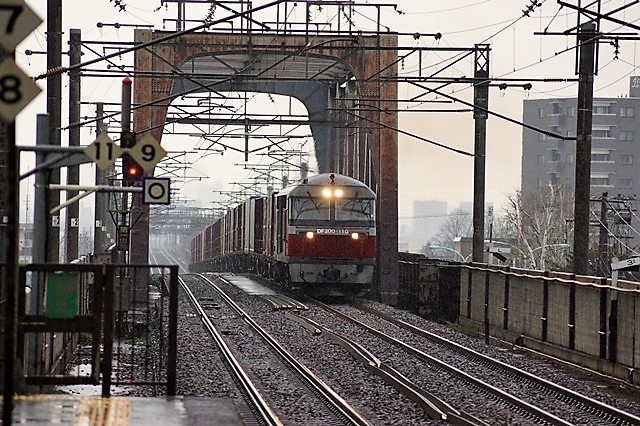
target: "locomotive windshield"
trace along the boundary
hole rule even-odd
[[[290,216],[293,221],[309,221],[320,220],[325,221],[330,219],[330,204],[329,200],[320,198],[304,197],[306,198],[290,198]]]
[[[345,199],[336,201],[335,210],[335,219],[338,221],[351,221],[366,222],[372,225],[375,218],[373,213],[375,205],[375,200],[369,199]]]
[[[319,221],[323,221],[341,222],[345,225],[360,226],[375,226],[375,200],[369,199],[354,198],[354,199],[347,198],[336,200],[309,196],[307,197],[292,197],[290,200],[290,218],[293,224],[314,224]]]

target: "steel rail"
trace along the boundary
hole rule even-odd
[[[455,367],[423,352],[366,324],[343,313],[319,301],[315,301],[316,304],[326,310],[364,329],[379,338],[401,349],[415,357],[439,369],[440,369],[464,382],[474,386],[480,390],[497,398],[514,407],[551,424],[560,425],[571,425],[572,423],[566,421],[552,414],[506,392],[484,381],[474,377]]]
[[[220,334],[216,329],[206,313],[182,278],[179,278],[179,282],[187,295],[192,305],[196,310],[203,324],[214,340],[220,351],[221,355],[231,370],[230,371],[240,385],[240,391],[249,398],[248,403],[262,422],[268,425],[283,426],[282,422],[267,403],[231,351]]]
[[[406,396],[416,404],[432,419],[460,425],[484,425],[485,423],[465,413],[458,411],[449,404],[432,394],[417,386],[406,377],[393,368],[384,363],[355,341],[323,326],[312,320],[301,315],[287,314],[287,318],[300,324],[315,335],[324,334],[332,341],[342,346],[355,358],[363,364],[368,371],[377,376]]]
[[[308,386],[313,392],[324,400],[332,411],[342,419],[350,424],[366,426],[371,424],[361,415],[335,391],[323,381],[308,368],[301,363],[272,337],[252,318],[214,283],[204,275],[200,274],[194,274],[196,275],[209,283],[232,308],[241,316],[243,320],[255,330],[263,339]],[[223,278],[218,278],[225,282],[231,284]]]
[[[454,342],[393,317],[387,314],[366,306],[358,305],[357,308],[387,321],[414,334],[427,338],[431,341],[455,351],[466,357],[493,367],[499,369],[507,371],[510,374],[533,383],[540,389],[548,394],[554,393],[571,399],[576,401],[575,406],[582,407],[586,411],[595,410],[614,418],[630,424],[640,424],[640,418],[632,414],[596,400],[527,372],[509,365],[505,363],[472,350]]]

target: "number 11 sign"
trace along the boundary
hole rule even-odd
[[[101,132],[95,141],[84,149],[85,154],[101,169],[103,170],[109,167],[115,163],[116,159],[122,155],[123,151],[105,132]]]

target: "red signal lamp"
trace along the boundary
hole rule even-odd
[[[130,177],[134,177],[138,175],[139,173],[139,172],[138,168],[134,166],[130,166],[127,171],[127,175]]]
[[[143,170],[141,166],[130,157],[127,155],[123,155],[123,180],[126,182],[138,181],[142,179],[143,175]]]

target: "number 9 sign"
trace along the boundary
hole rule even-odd
[[[139,164],[140,164],[145,172],[150,172],[156,165],[167,153],[161,146],[155,138],[150,135],[146,135],[133,146],[129,151],[129,155]]]

